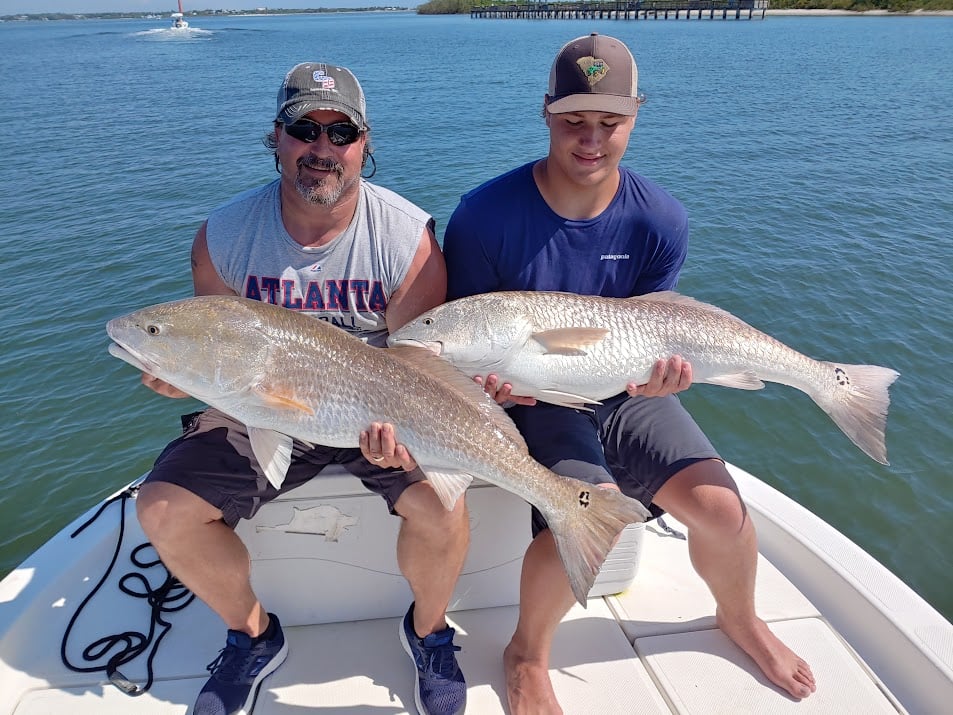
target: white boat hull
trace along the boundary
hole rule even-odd
[[[758,612],[810,663],[817,678],[818,692],[799,704],[767,682],[755,665],[714,626],[714,601],[689,564],[685,542],[665,532],[656,521],[629,533],[597,584],[599,596],[590,598],[587,609],[574,607],[557,633],[552,662],[553,685],[566,713],[837,713],[940,713],[953,701],[953,626],[878,563],[820,519],[747,473],[731,467],[758,529],[761,552],[757,588]],[[281,614],[290,646],[289,660],[265,681],[254,714],[298,712],[311,708],[343,713],[413,712],[413,670],[397,639],[397,622],[411,599],[393,558],[398,520],[388,517],[380,499],[363,491],[356,479],[339,475],[316,480],[266,508],[238,529],[252,554],[255,586],[267,607]],[[75,539],[68,537],[93,511],[72,523],[0,583],[0,715],[155,713],[186,713],[207,676],[205,668],[223,645],[225,629],[217,617],[199,601],[166,617],[174,625],[157,651],[152,689],[133,700],[109,683],[102,673],[73,673],[59,661],[60,642],[71,617],[105,571],[116,542],[119,508],[116,503]],[[528,539],[528,506],[508,493],[484,484],[468,492],[473,530],[472,549],[449,616],[458,630],[459,658],[469,684],[469,713],[504,713],[501,655],[515,624],[520,557]],[[129,569],[128,550],[145,540],[128,503],[124,550],[108,583],[87,603],[70,636],[66,654],[81,665],[83,647],[106,634],[148,629],[149,611],[144,602],[121,593],[114,584]],[[123,674],[141,685],[146,679],[145,656],[120,667]],[[148,572],[154,586],[163,579],[162,566]]]

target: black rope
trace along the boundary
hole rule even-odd
[[[687,540],[686,535],[670,526],[664,521],[662,516],[659,516],[655,521],[660,528],[670,536],[680,540]]]
[[[153,662],[162,641],[172,626],[161,614],[181,611],[193,601],[194,595],[162,566],[166,576],[160,586],[153,588],[142,571],[162,564],[159,558],[144,560],[140,555],[143,550],[152,546],[148,541],[132,549],[129,559],[140,570],[127,573],[120,580],[118,586],[121,591],[133,597],[146,599],[151,611],[148,634],[132,631],[105,636],[89,644],[82,652],[85,662],[95,662],[107,658],[105,665],[77,666],[70,662],[66,654],[69,636],[82,611],[107,580],[118,559],[124,537],[126,502],[138,493],[138,487],[130,487],[103,503],[93,516],[73,532],[70,538],[74,538],[98,518],[110,504],[120,501],[120,521],[115,549],[105,572],[93,589],[81,602],[65,630],[61,646],[61,658],[64,665],[72,671],[86,673],[104,671],[111,682],[129,696],[138,696],[148,691],[153,682]],[[119,667],[135,659],[148,650],[147,681],[141,687],[127,678],[119,671]],[[157,626],[162,627],[157,637]],[[109,651],[119,648],[110,656]]]

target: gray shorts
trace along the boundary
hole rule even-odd
[[[145,481],[172,483],[187,489],[221,511],[226,524],[234,529],[241,518],[250,519],[262,505],[310,480],[328,465],[340,465],[361,480],[365,487],[383,497],[392,513],[399,497],[408,486],[425,478],[420,470],[408,472],[398,469],[382,469],[367,461],[358,448],[335,448],[318,445],[311,446],[295,441],[293,445],[291,465],[280,489],[276,489],[266,478],[253,455],[246,429],[243,424],[215,409],[183,416],[183,434],[167,446],[157,459]]]
[[[536,460],[556,473],[591,483],[616,483],[623,493],[641,502],[656,518],[664,512],[652,502],[657,492],[670,477],[695,462],[720,457],[710,442],[676,397],[630,397],[623,393],[606,400],[591,412],[540,403],[534,406],[513,406],[508,411],[527,443],[530,453]],[[547,527],[542,515],[533,508],[533,535]]]

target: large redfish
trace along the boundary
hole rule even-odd
[[[792,386],[808,394],[858,447],[876,461],[887,464],[884,434],[889,401],[888,388],[900,374],[890,368],[868,365],[848,365],[811,359],[719,308],[667,291],[624,300],[553,292],[499,292],[471,296],[443,304],[419,316],[389,336],[389,345],[425,345],[470,376],[494,373],[513,385],[513,394],[529,396],[555,404],[578,407],[623,392],[628,381],[646,382],[656,361],[678,354],[692,363],[693,381],[749,390],[764,388],[764,380]]]
[[[292,439],[340,448],[359,447],[359,434],[373,422],[390,422],[449,510],[475,477],[515,493],[537,507],[548,521],[575,597],[582,604],[616,537],[627,524],[643,521],[649,514],[640,503],[613,490],[605,490],[549,471],[529,456],[525,443],[506,413],[468,377],[422,348],[376,349],[326,322],[273,305],[232,296],[204,296],[152,306],[109,321],[110,353],[247,424],[256,459],[273,484],[280,485],[290,460]]]

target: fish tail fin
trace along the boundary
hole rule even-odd
[[[558,552],[576,600],[585,608],[588,595],[604,561],[627,524],[643,522],[651,515],[640,502],[612,489],[603,489],[591,484],[567,477],[559,477],[565,481],[566,491],[571,493],[568,510],[559,505],[550,513],[543,512],[555,540]]]
[[[847,365],[835,363],[828,363],[832,368],[832,378],[835,382],[834,389],[812,394],[812,398],[833,420],[842,431],[864,452],[879,463],[887,465],[885,438],[886,421],[890,400],[888,388],[899,377],[899,373],[889,368],[870,365]]]

